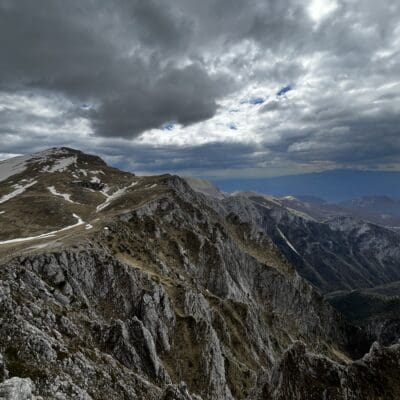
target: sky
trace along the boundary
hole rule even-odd
[[[220,179],[229,178],[258,178],[337,169],[400,171],[400,2],[384,0],[159,0],[0,0],[0,159],[62,145],[101,155],[108,163],[142,174],[169,172]]]

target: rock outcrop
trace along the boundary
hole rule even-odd
[[[318,398],[335,399],[378,398],[379,393],[389,399],[396,398],[400,386],[394,378],[400,371],[398,346],[387,348],[375,345],[367,356],[371,342],[366,334],[346,321],[315,289],[300,276],[269,235],[257,222],[243,219],[243,213],[250,212],[245,207],[227,210],[226,205],[195,192],[180,178],[166,175],[129,184],[108,202],[106,208],[95,210],[89,201],[85,206],[93,228],[77,230],[67,236],[62,231],[37,247],[26,245],[10,247],[0,266],[0,391],[4,398],[70,399],[221,400],[307,399]]]

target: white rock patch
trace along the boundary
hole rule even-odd
[[[55,172],[61,172],[65,171],[68,167],[74,164],[76,164],[77,160],[77,156],[75,154],[74,156],[63,158],[56,161],[48,170],[48,172],[54,173]]]
[[[36,179],[35,181],[28,181],[28,183],[24,185],[16,184],[12,186],[16,189],[14,191],[8,194],[1,197],[0,200],[0,204],[4,203],[9,200],[24,192],[26,189],[32,186],[37,183]]]
[[[7,380],[0,384],[0,398],[6,400],[25,400],[32,399],[32,393],[34,389],[34,385],[31,380],[32,379],[26,378],[13,377]]]
[[[5,180],[9,178],[10,176],[21,173],[22,172],[26,169],[26,161],[31,157],[29,156],[17,156],[19,157],[15,157],[0,162],[0,182]]]
[[[58,193],[54,186],[50,186],[52,187],[47,187],[47,188],[53,195],[64,198],[68,202],[77,204],[77,203],[71,200],[70,197],[72,195],[68,194]]]
[[[21,238],[13,239],[4,241],[0,241],[0,245],[7,244],[9,244],[21,242],[47,238],[52,237],[59,233],[76,227],[85,223],[78,215],[74,214],[73,215],[78,221],[74,224],[55,231],[50,232],[36,236]]]
[[[294,247],[288,240],[281,230],[277,227],[278,232],[282,238],[283,238],[286,243],[294,252],[300,256],[300,255],[296,249]]]
[[[130,188],[134,186],[139,182],[137,181],[135,182],[134,182],[130,185],[126,187],[117,190],[117,191],[110,195],[107,193],[110,187],[106,186],[101,192],[103,195],[107,197],[106,201],[102,203],[96,207],[96,212],[98,212],[102,210],[108,206],[111,202],[120,197]]]
[[[43,164],[48,163],[51,159],[51,157],[63,155],[68,153],[68,151],[64,149],[51,149],[34,154],[30,154],[14,157],[0,162],[0,182],[5,180],[12,176],[20,173],[26,170],[26,169],[30,163],[34,163]],[[45,167],[41,172],[47,172],[48,168]]]

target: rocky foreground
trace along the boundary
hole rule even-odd
[[[0,195],[7,196],[23,180],[36,183],[0,204],[0,222],[3,236],[0,250],[0,399],[139,399],[190,400],[269,399],[400,399],[400,345],[385,346],[372,342],[371,337],[348,322],[308,283],[302,278],[266,231],[219,200],[194,192],[185,181],[175,176],[139,177],[111,169],[97,159],[69,149],[56,149],[48,155],[22,161],[28,166],[0,182]],[[57,217],[44,219],[39,208],[44,200],[49,214]],[[22,217],[11,227],[11,216],[18,213]],[[76,225],[74,214],[83,221]]]

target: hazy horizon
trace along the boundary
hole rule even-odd
[[[391,171],[358,170],[344,169],[331,170],[270,177],[257,177],[253,178],[233,177],[221,178],[213,176],[178,174],[182,176],[203,179],[212,183],[224,192],[247,191],[253,191],[274,196],[313,196],[329,202],[339,202],[361,197],[378,196],[385,196],[395,199],[400,199],[400,188],[397,184],[400,180],[400,172]],[[157,171],[154,175],[169,173],[174,174],[174,171]],[[117,163],[111,162],[109,166],[125,168]],[[0,163],[12,157],[3,158],[0,153]],[[128,170],[138,175],[138,171]],[[12,155],[16,158],[20,155]],[[151,175],[150,172],[144,175]]]

